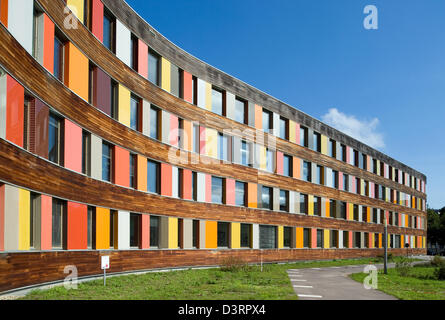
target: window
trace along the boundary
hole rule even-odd
[[[140,131],[140,113],[141,115],[140,108],[141,104],[140,102],[140,98],[139,98],[132,94],[130,100],[130,126],[133,130]]]
[[[306,161],[303,161],[303,180],[309,182],[311,182],[311,163]]]
[[[353,152],[353,157],[354,165],[357,167],[359,167],[360,163],[359,162],[360,158],[359,160],[359,155],[358,151],[354,149]]]
[[[218,159],[221,160],[226,161],[230,161],[229,156],[229,141],[230,137],[227,136],[222,133],[218,133]]]
[[[310,235],[311,230],[308,228],[304,228],[303,231],[303,247],[306,248],[310,248],[311,244],[311,233]]]
[[[135,154],[130,154],[130,188],[134,188],[134,190],[137,186],[137,176],[136,172],[137,164],[137,155]]]
[[[314,197],[313,199],[314,215],[317,216],[321,216],[321,197]]]
[[[347,153],[346,150],[346,146],[342,144],[341,143],[340,150],[340,159],[345,162],[346,162],[347,159],[346,154]]]
[[[229,246],[229,226],[230,224],[226,222],[218,222],[217,227],[217,246],[223,248],[228,248]]]
[[[328,153],[331,157],[336,158],[336,141],[332,139],[330,139],[329,142],[328,146],[329,150],[327,151],[330,153]]]
[[[379,239],[379,235],[380,234],[376,233],[374,235],[374,246],[375,248],[379,248],[380,246]]]
[[[276,226],[272,226],[260,225],[259,229],[260,239],[260,249],[272,249],[277,248],[277,228]]]
[[[353,233],[354,237],[354,242],[355,248],[361,248],[361,233],[359,232],[355,232]]]
[[[242,182],[236,181],[235,186],[235,205],[240,206],[246,206],[246,183]]]
[[[138,39],[136,36],[132,34],[131,37],[131,48],[130,65],[133,70],[138,71]]]
[[[377,161],[378,160],[374,159],[372,161],[373,170],[371,171],[375,174],[379,174],[377,172]]]
[[[198,248],[199,246],[199,227],[200,221],[198,220],[193,220],[193,226],[192,245],[194,248]]]
[[[338,180],[339,174],[338,176],[338,171],[333,170],[332,173],[332,187],[336,189],[338,189]]]
[[[317,248],[321,248],[323,247],[324,237],[324,233],[322,229],[317,229]]]
[[[150,247],[155,247],[155,248],[159,247],[160,227],[160,218],[156,216],[150,216]]]
[[[262,121],[263,131],[267,133],[269,133],[272,128],[273,120],[273,113],[267,110],[263,109],[262,116]]]
[[[269,187],[262,186],[261,194],[262,208],[265,209],[273,210],[273,189]]]
[[[290,248],[292,245],[292,228],[290,227],[284,227],[283,230],[283,247],[288,248]]]
[[[119,86],[118,83],[113,80],[111,80],[111,97],[110,102],[111,100],[111,107],[110,105],[111,111],[111,117],[116,120],[118,120],[119,115],[118,108],[119,110],[118,97],[118,90]]]
[[[353,206],[353,218],[355,221],[359,221],[359,206],[355,204]]]
[[[241,141],[241,164],[247,166],[251,166],[250,157],[250,145],[249,143],[245,141]]]
[[[92,175],[91,174],[91,152],[90,154],[91,146],[91,134],[83,129],[82,134],[82,173],[88,176]]]
[[[330,217],[334,218],[338,218],[337,208],[337,204],[336,200],[332,200],[331,198],[330,203]]]
[[[289,191],[284,190],[280,190],[280,211],[283,211],[288,212],[289,210]]]
[[[196,172],[192,172],[192,199],[195,201],[197,201],[197,174]]]
[[[197,78],[194,76],[192,76],[192,103],[195,105],[197,105]]]
[[[31,108],[34,103],[34,101],[33,97],[31,97],[25,94],[24,101],[24,110],[23,108],[24,113],[23,134],[23,148],[26,150],[30,150],[30,143],[29,145],[30,137],[30,119],[31,113],[30,115]]]
[[[159,70],[160,58],[158,54],[151,50],[149,50],[148,57],[148,80],[154,84],[159,86]]]
[[[193,152],[197,153],[198,155],[200,152],[200,129],[199,125],[195,124],[193,124]]]
[[[356,193],[358,194],[361,194],[361,182],[360,178],[355,178],[355,190],[352,191]]]
[[[112,181],[112,169],[111,171],[112,165],[112,146],[109,144],[103,141],[102,146],[102,180],[110,182]]]
[[[340,202],[340,217],[341,219],[345,219],[346,221],[347,215],[347,207],[346,209],[347,205],[346,202]]]
[[[29,244],[31,249],[33,249],[39,246],[40,242],[38,238],[39,238],[40,229],[39,224],[40,217],[40,212],[38,204],[39,195],[35,193],[31,192],[30,197],[30,222],[29,227],[30,235],[29,240],[30,238],[30,242]]]
[[[245,124],[247,124],[248,121],[247,116],[248,112],[247,111],[247,102],[239,98],[236,98],[235,103],[235,120],[238,122]]]
[[[280,127],[279,130],[279,136],[281,139],[288,140],[288,120],[282,117],[280,117],[279,122]]]
[[[65,246],[65,242],[64,244],[66,218],[65,202],[61,200],[53,198],[52,203],[52,249],[63,249]]]
[[[373,212],[372,221],[373,223],[377,223],[378,221],[378,209],[374,208],[373,207]]]
[[[330,247],[333,248],[338,248],[338,231],[336,230],[331,230],[330,233]]]
[[[62,149],[62,119],[50,112],[49,121],[48,143],[49,151],[48,156],[48,160],[52,162],[57,164],[62,165],[61,161]]]
[[[251,230],[252,226],[248,224],[241,224],[241,240],[240,238],[241,244],[241,248],[250,248],[251,246]]]
[[[159,140],[160,136],[160,132],[159,125],[161,121],[160,120],[160,116],[161,112],[160,111],[157,107],[151,106],[150,111],[150,137],[154,139]]]
[[[104,46],[110,50],[110,51],[115,52],[115,33],[116,23],[115,19],[109,12],[105,10],[104,14],[103,25],[103,42]]]
[[[313,138],[313,150],[319,152],[321,152],[321,135],[319,133],[315,132],[314,131]]]
[[[184,223],[183,219],[179,218],[178,219],[177,237],[178,238],[177,241],[178,239],[177,247],[183,249],[183,231]]]
[[[292,156],[284,155],[283,160],[283,175],[285,176],[292,177],[293,175],[293,160]]]
[[[266,149],[266,167],[267,171],[274,173],[274,151],[272,150]]]
[[[54,41],[54,76],[58,79],[63,82],[64,80],[64,44],[59,36],[55,36]]]
[[[343,174],[343,187],[344,191],[349,191],[349,176],[347,174]]]
[[[380,224],[384,224],[385,220],[385,212],[384,210],[380,210]]]
[[[360,168],[361,168],[365,170],[369,169],[367,167],[367,155],[363,154],[362,155],[361,159]]]
[[[223,103],[223,93],[221,90],[214,88],[212,88],[212,112],[222,116],[225,115]]]
[[[224,196],[223,187],[224,187],[223,178],[216,177],[212,177],[212,203],[221,204],[225,203],[223,198]]]
[[[307,195],[300,193],[300,213],[303,214],[307,214],[308,212],[308,195]]]
[[[324,168],[321,166],[317,165],[316,178],[316,183],[322,185],[324,185]]]
[[[178,118],[178,148],[180,149],[184,149],[185,137],[184,123],[184,119],[180,118]]]
[[[343,243],[345,248],[351,248],[351,246],[349,240],[349,232],[347,231],[343,231]]]
[[[308,137],[307,132],[308,134],[308,129],[304,127],[301,126],[300,129],[300,145],[306,147],[308,147]]]
[[[110,235],[110,248],[115,248],[115,239],[117,243],[117,234],[115,234],[115,216],[117,219],[117,213],[115,210],[111,210],[110,213],[110,227],[109,231]]]
[[[141,228],[140,221],[140,215],[138,214],[131,213],[130,216],[130,247],[135,248],[139,248],[140,244],[140,226]]]
[[[160,164],[157,162],[151,160],[147,160],[147,187],[149,192],[154,193],[159,193],[160,191]]]

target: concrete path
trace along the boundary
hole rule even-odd
[[[397,300],[395,297],[373,289],[368,290],[364,288],[363,284],[348,278],[348,274],[364,272],[365,265],[357,265],[354,266],[318,268],[296,269],[291,269],[287,271],[294,289],[300,300]],[[383,268],[383,265],[378,264],[374,265],[379,269]],[[394,267],[394,264],[388,264],[388,267]]]

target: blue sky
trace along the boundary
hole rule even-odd
[[[445,207],[445,0],[380,0],[376,1],[348,0],[241,0],[172,0],[154,1],[126,0],[134,9],[155,28],[171,41],[194,56],[314,117],[334,125],[390,156],[427,175],[428,206],[435,208]],[[363,26],[365,6],[372,4],[378,8],[378,30],[366,30]]]

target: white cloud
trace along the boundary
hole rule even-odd
[[[339,111],[335,108],[331,108],[328,113],[322,116],[322,121],[329,125],[350,136],[374,148],[384,148],[385,146],[383,134],[378,132],[377,128],[379,124],[379,119],[375,118],[371,120],[358,120],[355,116],[351,115],[347,115]]]

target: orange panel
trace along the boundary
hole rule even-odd
[[[146,249],[150,248],[150,216],[146,214],[142,214],[144,215],[141,215],[141,244],[140,249]]]
[[[87,249],[87,206],[85,205],[71,202],[67,202],[67,250],[82,250]]]
[[[193,195],[192,194],[192,172],[191,170],[183,169],[182,172],[182,195],[183,199],[188,200],[192,200]]]
[[[129,187],[130,173],[130,155],[129,151],[117,146],[114,146],[114,150],[113,155],[114,158],[113,163],[113,169],[114,183],[121,186]]]
[[[72,43],[68,42],[65,46],[65,68],[64,81],[65,85],[82,98],[87,101],[89,96],[89,84],[88,86],[89,78],[89,62],[88,58],[83,55]]]
[[[193,95],[193,86],[192,75],[189,73],[185,71],[183,73],[183,96],[184,100],[190,103],[193,103],[192,99]]]
[[[6,140],[7,140],[23,148],[24,132],[24,88],[17,82],[11,77],[7,74],[6,113]]]
[[[293,178],[300,179],[301,175],[300,160],[299,158],[293,157]]]
[[[326,217],[330,217],[330,201],[328,200],[324,201],[326,202]]]
[[[141,155],[137,155],[137,189],[140,191],[147,191],[147,159]]]
[[[255,105],[255,128],[260,130],[263,129],[262,126],[262,119],[263,113],[262,115],[263,108],[261,106]]]
[[[206,248],[209,249],[216,249],[217,247],[217,222],[215,221],[206,221],[206,226],[205,230],[206,238]]]
[[[0,22],[4,24],[6,28],[7,26],[8,28],[8,0],[0,0]]]
[[[258,202],[257,204],[258,198],[258,188],[257,184],[249,183],[248,184],[248,207],[251,208],[257,208],[258,206]]]
[[[41,233],[41,250],[52,250],[52,197],[41,195]]]
[[[161,195],[166,196],[172,196],[172,166],[168,164],[162,163],[161,166]]]
[[[108,209],[98,207],[96,210],[96,249],[110,249],[110,210]]]
[[[45,14],[43,14],[44,20],[44,28],[43,51],[43,65],[50,73],[54,73],[54,44],[55,26],[51,19]]]
[[[192,125],[191,121],[187,120],[183,120],[183,127],[184,125],[183,131],[184,145],[184,149],[187,151],[192,151],[192,136],[193,138],[192,131]]]

